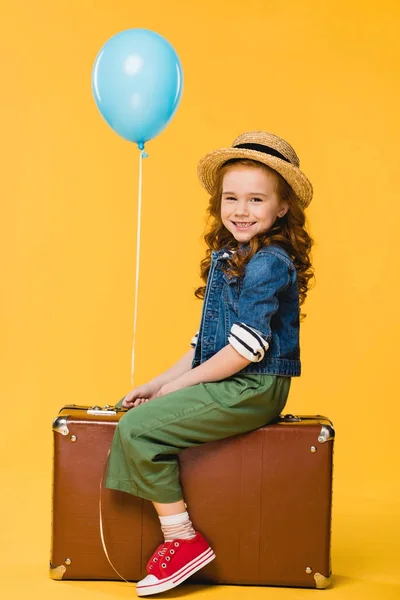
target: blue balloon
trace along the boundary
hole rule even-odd
[[[137,143],[140,149],[144,149],[144,144],[159,134],[171,120],[179,104],[182,92],[183,80],[182,67],[178,56],[171,44],[159,34],[145,29],[129,29],[116,34],[106,42],[97,55],[92,72],[92,90],[96,104],[101,114],[112,129],[126,140]]]

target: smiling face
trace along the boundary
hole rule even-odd
[[[221,204],[221,219],[224,225],[240,243],[246,243],[254,236],[270,229],[274,223],[277,217],[282,217],[287,211],[289,207],[288,203],[280,201],[276,192],[277,181],[273,174],[261,167],[248,167],[240,165],[228,169],[223,178]]]

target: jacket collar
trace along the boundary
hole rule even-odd
[[[223,247],[223,248],[217,251],[212,251],[212,256],[218,258],[228,258],[237,251],[236,250],[232,250],[225,247]],[[245,245],[247,244],[241,244],[242,245],[238,247],[240,248]]]
[[[216,259],[223,258],[229,258],[235,251],[223,248],[217,251],[212,251],[212,254],[213,258],[218,258]]]

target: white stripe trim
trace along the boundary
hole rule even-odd
[[[149,584],[140,585],[146,578],[138,583],[136,587],[138,595],[148,595],[152,593],[159,593],[170,589],[186,579],[192,574],[210,562],[215,558],[215,554],[210,547],[208,549],[188,563],[184,565],[175,573],[165,578],[158,580],[155,576],[156,582]]]
[[[255,336],[244,328],[240,324],[234,323],[231,329],[231,334],[228,338],[228,342],[243,356],[252,362],[259,362],[265,357],[265,352],[269,347],[269,343],[264,338],[262,333],[244,323],[243,324],[254,332]],[[258,342],[261,337],[262,345]]]

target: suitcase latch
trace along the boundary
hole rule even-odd
[[[287,414],[280,417],[281,422],[282,421],[291,422],[300,422],[302,419],[299,417],[292,414]]]

